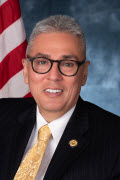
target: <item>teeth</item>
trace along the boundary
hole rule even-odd
[[[49,89],[44,90],[50,93],[55,93],[62,92],[62,90],[57,89],[55,90]]]

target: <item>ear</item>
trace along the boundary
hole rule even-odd
[[[88,67],[90,63],[90,61],[86,61],[83,68],[83,72],[82,85],[83,87],[86,83],[88,74]]]
[[[25,84],[28,84],[28,63],[26,59],[22,59],[23,68],[23,72],[24,80]]]

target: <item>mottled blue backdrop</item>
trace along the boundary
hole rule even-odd
[[[82,95],[83,99],[94,103],[103,108],[116,114],[120,116],[120,0],[59,0],[20,0],[21,9],[25,27],[27,36],[27,40],[28,39],[33,27],[36,23],[38,21],[50,15],[59,14],[64,14],[69,15],[75,18],[80,24],[84,31],[86,35],[87,45],[87,57],[91,62],[89,69],[88,79],[86,86],[82,88],[81,97]]]

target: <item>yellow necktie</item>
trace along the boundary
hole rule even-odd
[[[38,135],[38,140],[34,146],[29,150],[22,162],[14,178],[14,180],[35,180],[37,174],[43,157],[45,150],[47,146],[47,144],[51,135],[51,132],[48,126],[49,125],[44,125],[44,126],[40,128]]]

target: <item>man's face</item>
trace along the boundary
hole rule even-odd
[[[85,85],[85,84],[87,77],[87,71],[89,63],[89,61],[86,62],[86,63],[79,67],[78,73],[74,76],[68,77],[61,74],[58,69],[57,63],[54,63],[51,70],[47,73],[45,74],[41,74],[35,73],[32,69],[31,64],[29,61],[27,65],[26,60],[23,60],[24,71],[24,75],[25,83],[28,83],[33,97],[38,105],[40,111],[43,116],[43,117],[47,114],[56,114],[56,118],[60,117],[75,105],[78,99],[81,88],[81,86]],[[42,33],[40,34],[34,39],[31,50],[30,49],[29,56],[32,57],[36,57],[40,55],[41,56],[46,57],[52,60],[71,60],[83,61],[85,58],[85,53],[82,46],[82,42],[79,39],[79,38],[69,33],[58,32],[54,32],[52,33]],[[59,90],[59,92],[55,91],[51,91],[54,90]]]

